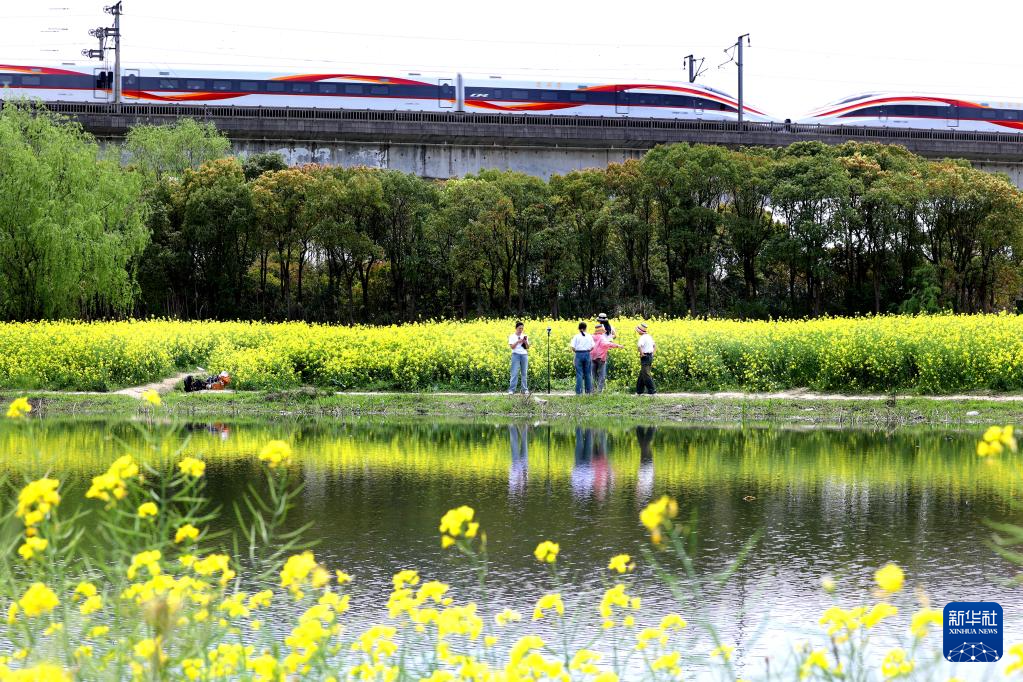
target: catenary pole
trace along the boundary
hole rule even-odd
[[[113,98],[114,104],[120,104],[122,97],[121,45],[120,19],[122,10],[122,2],[118,2],[114,5],[104,8],[106,12],[113,15],[114,19],[113,33],[115,57],[113,79]]]
[[[738,36],[737,42],[737,59],[738,81],[738,131],[743,133],[744,125],[744,113],[743,70],[743,38],[749,43],[749,33]]]

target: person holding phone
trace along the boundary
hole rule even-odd
[[[528,356],[529,342],[528,337],[524,332],[524,323],[516,320],[515,327],[515,332],[508,337],[508,344],[511,350],[511,369],[508,395],[516,393],[517,384],[521,383],[522,394],[528,394]]]

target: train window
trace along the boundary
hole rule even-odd
[[[239,90],[248,91],[258,91],[258,83],[254,81],[240,81],[239,86]]]
[[[13,78],[9,76],[4,75],[0,75],[0,87],[8,86],[12,84]]]
[[[318,85],[318,91],[323,94],[329,94],[336,93],[337,89],[336,85],[332,83],[322,83]]]
[[[267,83],[267,92],[284,92],[284,83],[272,81]]]
[[[178,81],[175,79],[160,79],[159,84],[159,89],[166,90],[178,90]]]
[[[21,81],[22,85],[40,85],[40,78],[37,76],[22,76]]]
[[[529,99],[529,95],[528,91],[522,90],[513,90],[511,99],[518,100],[525,100]]]
[[[371,94],[376,95],[389,95],[389,88],[386,86],[381,86],[371,86],[370,90]]]
[[[540,96],[541,100],[549,101],[553,101],[557,99],[557,91],[550,91],[544,90],[546,91],[541,91]]]
[[[997,119],[997,113],[995,110],[987,109],[982,110],[982,115],[984,119]]]
[[[306,93],[310,92],[311,88],[309,83],[301,82],[293,82],[292,85],[292,91],[298,93]]]
[[[204,87],[204,81],[200,80],[186,80],[186,88],[190,90],[202,90]]]
[[[344,92],[347,94],[362,94],[364,90],[362,85],[353,84],[349,84],[344,86]]]
[[[216,90],[226,91],[231,89],[231,81],[213,81],[213,89]]]
[[[578,92],[570,93],[570,100],[576,102],[586,102],[587,98],[585,93]]]
[[[1017,120],[1017,111],[1008,110],[1004,112],[1004,120]]]

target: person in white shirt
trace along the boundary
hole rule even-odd
[[[580,322],[578,327],[579,333],[573,337],[570,345],[575,354],[574,364],[576,372],[576,394],[581,395],[585,386],[585,392],[590,395],[593,391],[592,380],[592,363],[590,354],[595,344],[593,337],[586,333],[587,326],[586,322]]]
[[[528,337],[524,332],[524,323],[518,320],[515,324],[515,332],[508,339],[508,344],[511,349],[511,371],[508,395],[514,394],[521,377],[522,394],[528,394],[528,352],[529,344]]]
[[[642,323],[636,327],[636,331],[639,336],[637,343],[641,364],[640,372],[637,381],[637,394],[642,395],[646,389],[652,396],[656,392],[654,382],[651,374],[652,366],[655,350],[655,344],[653,338],[649,333],[646,323]]]

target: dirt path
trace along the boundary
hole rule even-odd
[[[185,377],[191,374],[195,374],[194,370],[193,372],[182,372],[176,375],[166,378],[161,381],[142,385],[125,388],[111,392],[113,395],[127,395],[140,400],[143,393],[150,390],[154,390],[161,395],[172,391],[178,382],[183,381]]]

